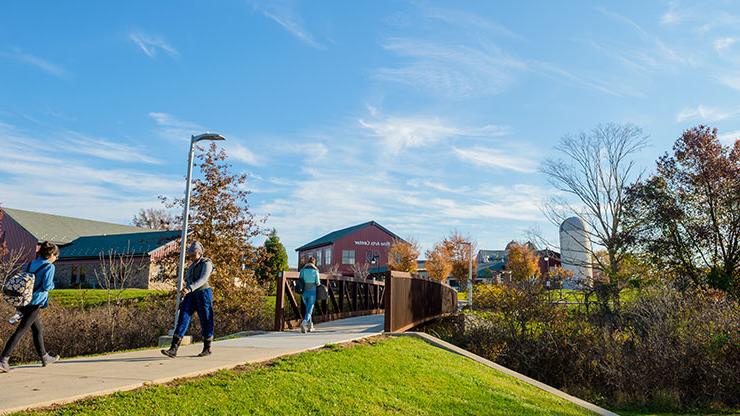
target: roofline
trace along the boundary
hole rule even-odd
[[[354,225],[329,232],[318,238],[313,241],[319,240],[333,233],[348,229],[349,228],[358,227],[368,225],[374,225],[394,237],[394,238],[405,242],[405,240],[389,230],[375,221],[373,220],[367,222]],[[295,249],[296,252],[312,249],[334,244],[336,240],[325,243],[315,244],[308,243],[302,246]]]

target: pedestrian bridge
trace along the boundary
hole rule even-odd
[[[447,284],[431,279],[412,276],[408,273],[392,271],[381,275],[379,279],[366,279],[347,276],[320,274],[321,281],[327,285],[329,296],[327,300],[316,303],[313,314],[314,321],[318,323],[360,316],[384,314],[384,332],[402,332],[428,321],[455,313],[457,309],[457,292]],[[281,331],[298,327],[304,311],[300,296],[295,291],[295,284],[300,276],[298,272],[287,271],[278,274],[274,330]]]

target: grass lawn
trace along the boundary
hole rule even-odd
[[[96,306],[104,304],[108,301],[109,291],[104,289],[56,289],[48,293],[52,302],[57,303],[67,307],[85,307]],[[145,300],[152,297],[158,297],[165,296],[170,292],[157,290],[137,289],[124,289],[122,290],[111,290],[110,296],[112,300],[120,299],[123,300]]]
[[[662,412],[646,411],[632,410],[610,409],[622,416],[715,416],[736,415],[740,415],[740,410],[717,411],[709,410],[703,411],[699,410],[695,411],[672,413],[674,412]]]
[[[412,338],[389,338],[343,347],[331,346],[319,352],[304,353],[278,360],[268,365],[253,365],[234,370],[222,371],[212,376],[176,382],[169,385],[148,387],[29,414],[162,415],[186,414],[321,415],[381,415],[392,414],[417,415],[586,415],[591,413],[566,401],[460,356],[444,351]]]

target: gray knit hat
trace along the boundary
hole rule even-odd
[[[193,241],[190,245],[187,250],[187,254],[198,254],[203,255],[204,253],[204,249],[203,245],[199,242],[197,241]]]

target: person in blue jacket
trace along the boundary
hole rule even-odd
[[[43,367],[47,366],[59,360],[59,355],[53,356],[46,351],[43,338],[43,327],[40,316],[41,310],[48,306],[48,292],[54,289],[54,278],[55,268],[53,264],[59,256],[59,249],[55,244],[43,241],[40,245],[37,258],[30,263],[27,270],[35,275],[32,299],[28,305],[20,307],[18,311],[22,317],[16,330],[7,341],[0,357],[0,372],[6,372],[10,371],[9,357],[22,337],[29,329],[32,331],[34,347],[41,360]]]
[[[312,318],[312,314],[316,300],[317,290],[317,286],[320,285],[320,278],[318,269],[316,265],[316,259],[313,257],[309,257],[307,262],[301,270],[298,278],[302,280],[303,286],[302,299],[305,306],[305,314],[300,326],[302,333],[311,332],[314,330],[314,326]]]
[[[178,323],[172,341],[170,349],[161,351],[161,353],[171,358],[175,358],[182,339],[187,331],[193,313],[197,313],[200,321],[203,340],[203,350],[197,357],[204,357],[211,354],[211,346],[214,335],[214,320],[212,300],[213,299],[212,290],[209,284],[209,279],[214,269],[212,261],[204,255],[204,248],[200,242],[194,241],[186,251],[187,258],[191,261],[185,277],[186,286],[182,292],[184,297],[179,310]]]

